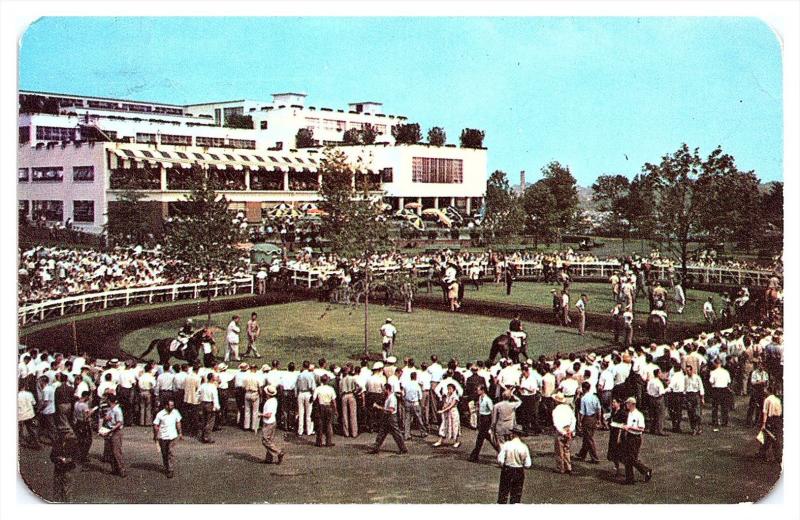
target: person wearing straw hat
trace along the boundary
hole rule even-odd
[[[274,458],[277,458],[277,465],[281,464],[285,454],[275,443],[275,434],[277,426],[277,417],[278,401],[276,397],[277,393],[277,388],[271,384],[265,387],[265,395],[266,399],[260,416],[262,420],[262,437],[261,441],[266,451],[264,463],[269,464],[273,462]]]
[[[560,392],[553,395],[553,400],[556,404],[552,414],[553,424],[556,431],[554,441],[556,465],[558,473],[572,474],[572,470],[570,448],[570,444],[574,436],[576,428],[576,417],[573,409],[569,404],[569,400]]]
[[[500,480],[498,494],[498,504],[515,503],[520,503],[525,479],[524,468],[530,468],[532,464],[529,448],[520,438],[522,431],[521,427],[514,426],[506,435],[498,454],[497,460],[501,467]]]
[[[398,331],[394,325],[391,318],[386,318],[384,323],[380,328],[380,333],[382,341],[382,348],[383,362],[387,361],[387,358],[391,356]]]
[[[642,442],[642,435],[645,430],[645,421],[644,416],[636,407],[637,403],[635,397],[629,397],[625,402],[628,413],[626,422],[622,429],[626,432],[623,443],[623,455],[625,467],[625,479],[624,484],[631,485],[635,484],[634,475],[634,468],[644,476],[645,482],[648,482],[652,477],[653,471],[639,460],[639,456]]]

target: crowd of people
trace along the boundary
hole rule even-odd
[[[502,471],[500,500],[518,501],[524,479],[521,469],[531,464],[522,436],[552,435],[557,472],[571,475],[574,460],[600,463],[601,455],[594,439],[595,431],[609,429],[609,445],[606,456],[618,472],[625,467],[623,483],[634,483],[634,468],[648,481],[658,468],[648,468],[639,459],[643,435],[704,434],[704,404],[710,402],[710,424],[715,428],[727,428],[734,396],[749,396],[746,420],[763,439],[761,456],[780,462],[782,449],[783,332],[777,328],[741,325],[674,343],[644,345],[598,354],[594,352],[514,360],[505,357],[464,363],[454,358],[442,363],[435,354],[420,364],[410,357],[399,361],[386,345],[384,360],[336,363],[326,360],[280,363],[201,366],[200,362],[158,365],[113,359],[104,364],[84,354],[75,356],[31,349],[21,352],[17,369],[19,438],[22,444],[37,450],[43,442],[51,444],[56,498],[68,500],[73,468],[89,465],[88,452],[96,435],[104,439],[104,456],[114,475],[126,476],[122,431],[132,426],[151,428],[161,451],[166,476],[172,477],[176,468],[172,443],[185,435],[195,435],[200,443],[215,443],[214,434],[228,426],[260,432],[266,463],[281,464],[292,443],[279,441],[277,430],[316,437],[316,447],[332,446],[336,436],[353,437],[375,432],[374,453],[379,452],[386,437],[392,435],[400,453],[406,453],[408,440],[436,435],[432,450],[446,444],[460,449],[464,427],[478,430],[469,459],[479,463],[485,442],[497,452]],[[572,442],[580,436],[581,448],[574,457]],[[247,326],[255,343],[262,331]],[[393,340],[398,331],[387,326],[387,336]]]

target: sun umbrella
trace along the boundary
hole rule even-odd
[[[320,209],[316,208],[313,208],[306,211],[307,215],[314,215],[321,216],[328,215],[328,213]]]
[[[317,209],[317,205],[313,203],[309,202],[302,204],[299,209],[302,211],[307,212],[307,213],[312,210],[316,210]]]
[[[409,209],[418,209],[422,207],[422,206],[420,203],[416,202],[411,202],[405,204],[404,208]]]
[[[422,211],[422,214],[425,215],[429,216],[434,215],[432,216],[437,216],[441,215],[441,213],[439,209],[433,208],[429,208]]]

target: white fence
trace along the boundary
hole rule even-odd
[[[754,286],[766,286],[773,273],[769,271],[753,270],[725,267],[687,266],[687,275],[692,283],[737,286],[747,285]],[[607,278],[620,269],[620,263],[611,261],[600,261],[596,262],[570,263],[570,269],[574,278]],[[317,286],[321,277],[326,274],[340,272],[333,268],[328,269],[312,268],[289,268],[290,278],[293,284],[309,288]],[[540,263],[532,260],[524,260],[516,263],[518,276],[535,278],[543,276],[543,268]],[[373,276],[380,277],[392,272],[409,271],[410,267],[378,265],[370,267]],[[666,280],[669,276],[669,268],[664,266],[653,266],[657,279]],[[417,264],[416,269],[419,276],[427,276],[431,268],[431,264]],[[478,264],[481,276],[494,274],[492,268],[486,263]],[[465,271],[469,264],[461,264]],[[680,267],[675,267],[675,272],[680,273]]]
[[[21,325],[74,314],[80,314],[90,311],[144,304],[196,299],[207,296],[207,284],[203,282],[116,290],[99,293],[90,293],[78,295],[21,306],[18,310],[18,320]],[[213,296],[243,294],[250,294],[254,292],[253,279],[249,277],[234,280],[213,282],[211,288]]]

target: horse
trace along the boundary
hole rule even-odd
[[[492,343],[490,353],[488,358],[490,362],[494,362],[496,356],[499,354],[501,358],[510,358],[515,364],[519,362],[519,354],[522,353],[526,357],[523,359],[528,359],[527,346],[527,337],[523,338],[521,347],[517,347],[515,340],[507,333],[495,338]]]
[[[160,364],[164,365],[173,357],[187,362],[191,364],[198,360],[199,354],[202,344],[205,339],[204,329],[200,329],[194,333],[190,337],[184,350],[179,347],[175,352],[170,352],[170,346],[175,338],[171,337],[167,338],[155,339],[151,342],[146,351],[141,354],[140,358],[145,358],[155,347],[157,350]]]

